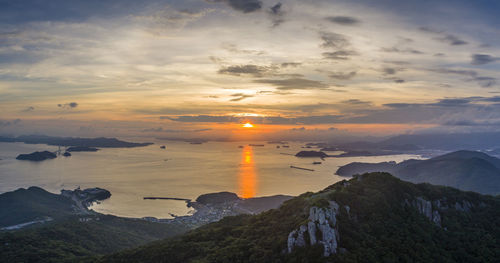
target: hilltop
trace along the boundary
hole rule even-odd
[[[372,173],[355,176],[352,180],[339,182],[317,193],[307,193],[287,201],[279,208],[256,215],[243,215],[225,218],[218,222],[201,227],[176,238],[156,242],[146,246],[100,258],[101,262],[459,262],[493,262],[500,257],[500,226],[496,223],[500,214],[500,198],[465,192],[453,188],[405,182],[386,173]]]
[[[486,194],[496,194],[500,193],[500,159],[493,157],[481,152],[461,150],[432,158],[427,160],[408,160],[397,164],[394,162],[372,163],[360,163],[354,162],[341,167],[337,170],[336,174],[343,176],[348,176],[370,172],[388,172],[404,180],[418,183],[425,182],[433,184],[451,186],[459,189],[479,192]]]

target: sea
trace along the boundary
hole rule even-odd
[[[193,212],[184,201],[168,200],[145,200],[144,197],[168,197],[194,199],[202,194],[225,191],[234,192],[243,198],[260,197],[281,194],[294,196],[310,191],[319,191],[334,183],[348,178],[334,175],[338,167],[353,162],[368,162],[373,163],[387,161],[400,162],[409,159],[423,159],[418,155],[399,155],[333,158],[298,158],[293,155],[302,150],[318,150],[304,148],[305,144],[301,142],[289,142],[289,148],[263,142],[208,142],[200,144],[192,144],[180,141],[163,141],[146,147],[128,148],[102,148],[96,152],[73,152],[71,157],[60,156],[55,159],[40,162],[22,161],[14,159],[20,154],[46,150],[55,151],[60,147],[41,144],[7,143],[0,143],[0,193],[33,186],[39,186],[52,193],[59,193],[63,189],[88,188],[97,187],[109,190],[112,194],[111,198],[91,206],[97,212],[125,217],[140,218],[144,217],[171,218],[175,216],[186,215]],[[291,168],[291,166],[306,168],[314,171]],[[261,144],[265,146],[250,146],[250,144]],[[342,152],[326,152],[331,155]],[[164,144],[165,150],[159,147]]]

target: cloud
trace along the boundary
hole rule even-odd
[[[393,68],[385,67],[387,68],[383,68],[382,70],[385,75],[392,75],[396,74],[397,70],[398,69]]]
[[[273,23],[273,27],[277,27],[278,26],[285,21],[284,19],[284,15],[285,13],[282,8],[282,4],[283,3],[279,2],[278,3],[269,8],[269,13],[271,16],[272,21]]]
[[[356,77],[357,72],[356,71],[352,71],[352,72],[345,73],[341,72],[330,72],[330,74],[328,76],[333,79],[343,80],[347,80],[352,79],[355,75]]]
[[[482,65],[494,62],[500,60],[500,58],[485,54],[473,54],[471,64],[474,65]]]
[[[312,80],[300,78],[291,78],[287,79],[278,80],[274,79],[267,79],[255,80],[256,83],[270,84],[277,87],[277,89],[282,90],[306,89],[323,89],[328,88],[328,85],[324,84],[323,82]]]
[[[320,32],[320,37],[323,41],[323,42],[320,47],[327,48],[343,49],[350,46],[350,43],[348,39],[343,35],[335,33],[329,32]]]
[[[254,77],[261,77],[265,75],[269,74],[275,71],[276,69],[275,67],[269,66],[246,65],[245,65],[235,65],[231,66],[222,68],[217,72],[220,74],[225,74],[238,76],[243,75],[250,75]]]
[[[258,50],[242,49],[237,46],[237,45],[230,43],[223,43],[222,46],[222,48],[230,52],[240,54],[262,55],[266,54],[266,52],[264,51]]]
[[[248,13],[260,10],[262,7],[262,2],[259,0],[206,0],[207,2],[211,2],[215,3],[217,2],[221,2],[225,3],[235,10],[240,11],[244,13]]]
[[[22,110],[22,112],[30,112],[35,110],[36,109],[32,106],[30,106]]]
[[[19,124],[23,120],[19,119],[13,119],[15,120],[5,121],[0,120],[0,127],[5,127]]]
[[[235,101],[240,101],[244,99],[254,97],[254,95],[252,95],[241,93],[237,93],[235,94],[229,95],[236,98],[234,98],[229,101],[237,102]]]
[[[74,102],[68,102],[70,103],[60,104],[57,105],[58,107],[67,109],[76,108],[78,105],[78,103]]]
[[[497,83],[497,79],[492,77],[476,77],[472,79],[474,80],[472,81],[476,81],[481,87],[486,88],[492,87],[496,85]]]
[[[357,55],[357,53],[353,51],[348,51],[343,50],[339,51],[331,52],[326,52],[322,53],[322,54],[325,59],[338,60],[348,60],[350,57],[351,56]]]
[[[208,123],[214,122],[219,123],[242,123],[248,121],[259,124],[307,124],[305,125],[321,124],[338,123],[342,116],[336,115],[319,115],[315,116],[293,117],[283,117],[279,116],[271,117],[249,116],[226,116],[204,115],[197,115],[193,116],[186,116],[168,117],[168,119],[179,122]]]
[[[281,63],[281,67],[283,68],[292,67],[297,67],[301,65],[302,65],[302,63],[290,62],[284,62],[286,63]]]
[[[359,22],[361,21],[356,18],[348,16],[332,16],[324,18],[330,22],[342,25],[355,25],[361,23]]]
[[[390,47],[389,48],[385,47],[380,49],[384,52],[395,53],[401,53],[418,54],[424,54],[424,52],[414,49],[410,48],[406,48]]]
[[[469,43],[464,40],[460,39],[458,36],[451,34],[446,33],[432,28],[426,27],[420,27],[419,29],[424,32],[425,32],[436,35],[438,36],[434,39],[447,44],[454,46],[461,45],[465,45]]]
[[[158,128],[151,128],[143,129],[142,132],[146,132],[146,133],[150,132],[154,132],[159,133],[157,132],[172,133],[179,133],[194,132],[196,132],[194,133],[208,131],[212,130],[211,128],[197,129],[192,130],[186,129],[165,129],[161,127],[156,127]]]
[[[473,70],[450,69],[445,69],[441,68],[439,69],[429,69],[429,72],[430,71],[443,74],[453,74],[470,77],[471,78],[466,81],[473,81],[477,83],[480,87],[486,88],[494,86],[497,84],[497,79],[492,77],[484,76],[479,76],[478,72]]]
[[[357,99],[350,99],[348,100],[343,101],[341,102],[345,104],[356,105],[370,105],[373,103],[369,101],[364,101]]]

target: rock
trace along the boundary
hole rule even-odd
[[[310,239],[310,243],[311,245],[315,245],[317,243],[316,234],[316,225],[313,221],[309,221],[308,224],[308,231]]]
[[[409,201],[405,198],[405,205],[408,205],[413,207],[417,209],[419,213],[420,213],[426,217],[432,222],[437,225],[441,227],[441,216],[439,212],[440,207],[444,207],[441,203],[441,201],[439,200],[433,202],[426,200],[422,197],[418,197],[412,202],[411,206]],[[433,204],[434,202],[435,209],[433,209]]]
[[[295,247],[301,247],[306,245],[303,236],[306,231],[309,233],[309,244],[311,245],[319,244],[323,246],[323,255],[327,257],[333,254],[337,253],[338,241],[339,238],[338,233],[338,229],[336,229],[336,216],[338,212],[339,206],[335,201],[329,201],[329,207],[325,208],[321,208],[314,206],[310,208],[307,225],[301,225],[298,230],[294,230],[289,234],[287,242],[288,248],[287,246],[288,253],[291,253]],[[318,230],[321,236],[317,237]]]
[[[438,211],[436,210],[434,210],[432,216],[432,222],[439,226],[441,226],[441,217]]]
[[[21,160],[38,161],[43,161],[49,159],[53,159],[57,157],[58,156],[54,153],[48,151],[38,152],[39,151],[28,154],[21,154],[16,157],[17,160]]]

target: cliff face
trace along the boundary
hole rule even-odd
[[[338,233],[336,216],[338,212],[339,206],[335,201],[329,201],[329,207],[325,208],[321,208],[314,206],[310,208],[308,220],[307,224],[301,225],[298,229],[294,230],[288,235],[287,248],[288,253],[291,253],[295,247],[304,247],[308,243],[312,246],[318,244],[323,247],[323,255],[327,257],[337,252],[338,241],[339,237]]]

